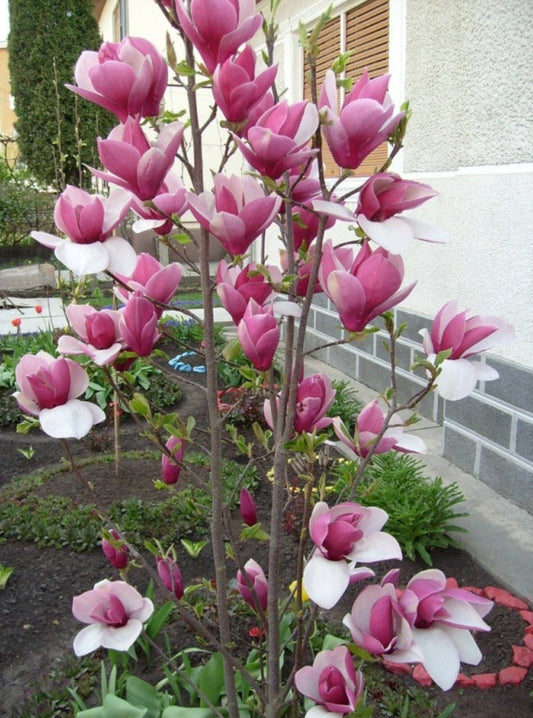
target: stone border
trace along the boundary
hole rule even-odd
[[[492,586],[481,588],[465,586],[464,589],[485,597],[501,605],[518,612],[526,625],[523,638],[523,645],[512,645],[512,660],[510,665],[496,672],[490,673],[475,673],[469,676],[460,672],[454,685],[461,688],[474,687],[484,690],[492,688],[498,685],[519,685],[526,677],[530,668],[533,664],[533,613],[525,602],[503,589]],[[383,665],[389,672],[400,675],[411,675],[414,680],[422,686],[427,687],[433,685],[433,680],[421,664],[412,665],[405,663],[396,664],[384,660]],[[459,588],[458,584],[455,578],[447,578],[447,588]]]

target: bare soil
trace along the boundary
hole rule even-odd
[[[79,554],[68,550],[44,549],[28,543],[9,541],[0,545],[0,564],[15,567],[6,588],[0,592],[0,684],[2,688],[2,714],[7,716],[59,666],[64,657],[72,653],[72,640],[80,627],[71,614],[71,597],[88,589],[98,580],[118,577],[99,549]],[[457,704],[453,716],[457,718],[498,718],[509,715],[522,718],[533,715],[533,676],[531,671],[519,686],[498,686],[489,690],[456,687],[445,694],[433,687],[426,689],[436,697],[442,709],[452,703]],[[152,483],[159,475],[159,462],[155,460],[124,461],[119,478],[113,477],[113,464],[89,464],[83,468],[84,479],[94,486],[93,498],[103,507],[127,496],[150,500],[158,500]],[[23,474],[60,462],[64,452],[61,444],[36,433],[24,438],[13,431],[0,432],[0,486]],[[517,610],[496,606],[488,617],[493,631],[476,637],[485,657],[480,667],[463,667],[466,674],[496,672],[512,664],[512,645],[522,645],[526,625]],[[435,565],[464,586],[484,587],[498,583],[466,553],[459,550],[446,550],[434,554]],[[74,475],[67,471],[53,477],[38,490],[63,495],[85,505],[88,501],[88,494]],[[184,387],[184,399],[178,410],[182,416],[194,415],[199,426],[205,425],[205,404],[202,390],[187,383]],[[207,551],[194,561],[180,553],[180,563],[186,584],[198,578],[213,576],[213,566]],[[132,422],[124,422],[121,438],[123,450],[149,448]],[[402,582],[426,566],[419,562],[403,561]],[[288,566],[288,579],[295,554],[291,536],[287,536],[286,554],[279,560]],[[414,685],[412,677],[396,677],[384,672],[383,681],[389,685]],[[74,442],[73,453],[78,457],[94,454],[88,441]],[[148,580],[144,572],[135,570],[129,578],[141,591]],[[266,514],[268,492],[265,486],[259,493],[259,514]],[[33,445],[34,455],[29,462],[17,449]],[[336,621],[348,608],[353,596],[335,615]],[[390,566],[379,566],[380,577]],[[62,710],[57,715],[70,715]],[[38,713],[25,713],[28,718]]]

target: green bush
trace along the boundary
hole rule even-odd
[[[415,560],[417,553],[426,564],[432,565],[431,552],[436,548],[458,547],[456,541],[449,536],[450,532],[467,532],[464,528],[457,526],[454,522],[459,518],[468,516],[468,512],[459,512],[454,508],[465,499],[456,483],[445,485],[440,477],[431,479],[424,475],[424,463],[408,455],[389,452],[374,457],[355,493],[355,500],[364,505],[380,507],[390,515],[384,529],[397,539],[408,558]],[[347,489],[356,469],[356,463],[340,459],[332,470],[337,479],[333,491],[341,493]]]

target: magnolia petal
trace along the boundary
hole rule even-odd
[[[475,608],[465,601],[452,598],[447,598],[445,605],[445,609],[448,615],[442,622],[447,625],[461,629],[469,629],[485,631],[489,631],[490,627],[481,617]]]
[[[82,629],[76,636],[73,643],[74,652],[76,656],[80,657],[92,652],[102,646],[104,631],[105,627],[101,624],[92,624]]]
[[[302,311],[301,306],[294,302],[283,300],[275,301],[272,306],[274,311],[274,314],[278,316],[291,316],[297,318],[301,317]]]
[[[89,344],[86,352],[96,365],[101,366],[112,364],[122,351],[122,344],[116,343],[107,349],[96,350]]]
[[[358,224],[368,237],[392,254],[399,254],[405,251],[414,239],[413,233],[411,227],[401,217],[392,217],[381,222],[375,222],[368,219],[360,213],[357,218]]]
[[[95,423],[99,423],[105,420],[105,414],[98,406],[76,399],[72,399],[65,404],[49,409],[42,409],[39,415],[40,424],[43,431],[48,435],[54,438],[73,438],[80,439],[86,435]]]
[[[71,335],[63,335],[58,339],[57,346],[57,351],[61,354],[75,355],[86,354],[87,345]]]
[[[131,245],[124,239],[120,237],[110,237],[103,243],[108,256],[108,262],[107,269],[114,274],[121,274],[129,277],[134,271],[138,258],[137,254]]]
[[[446,359],[440,366],[441,372],[437,378],[436,385],[437,392],[443,398],[451,401],[455,401],[464,398],[470,394],[474,389],[478,380],[478,373],[475,364],[465,359],[450,360]]]
[[[316,705],[306,712],[305,718],[339,718],[339,712],[332,712],[328,710],[324,706],[320,705]]]
[[[422,650],[424,657],[423,664],[425,669],[437,685],[443,690],[448,690],[454,685],[460,668],[460,664],[457,649],[453,641],[442,628],[434,626],[427,629],[420,629],[412,628],[413,637],[415,642]]]
[[[49,248],[54,249],[66,240],[59,237],[50,234],[46,232],[36,231],[31,231],[30,236],[44,246]]]
[[[394,559],[402,559],[402,554],[401,549],[396,539],[388,533],[379,531],[366,536],[356,543],[348,558],[360,562],[371,562]]]
[[[350,584],[352,584],[375,576],[375,572],[371,569],[367,567],[358,567],[350,569]]]
[[[399,436],[394,450],[399,450],[411,453],[419,453],[423,454],[427,453],[427,447],[424,441],[420,437],[402,432]]]
[[[499,375],[498,371],[491,367],[487,365],[480,362],[474,361],[469,362],[475,367],[477,372],[478,380],[483,381],[489,381],[498,379]]]
[[[339,601],[348,587],[350,580],[350,571],[349,564],[345,561],[330,561],[319,554],[315,553],[305,567],[303,575],[303,585],[311,600],[324,609],[330,609]]]
[[[411,227],[413,235],[416,239],[433,243],[447,243],[449,240],[449,235],[446,231],[414,218],[409,217],[407,218],[403,218]]]
[[[56,257],[69,269],[76,275],[96,274],[107,269],[109,262],[109,255],[103,243],[97,242],[89,244],[78,244],[67,241],[64,241],[54,249]]]
[[[143,623],[139,620],[134,618],[130,618],[127,623],[123,626],[116,628],[109,626],[104,626],[102,641],[101,645],[105,648],[121,651],[127,651],[137,639],[141,632]]]
[[[478,665],[482,658],[482,654],[473,637],[469,631],[465,629],[454,628],[447,626],[442,626],[443,629],[453,642],[458,652],[459,660],[470,665]]]
[[[353,212],[345,206],[335,202],[323,200],[313,200],[310,204],[315,211],[343,221],[355,221],[355,216]]]
[[[150,230],[155,229],[165,224],[167,220],[163,219],[140,219],[135,221],[132,225],[132,230],[135,234]]]

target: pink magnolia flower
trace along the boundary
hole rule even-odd
[[[182,438],[170,436],[165,445],[166,449],[170,452],[173,458],[164,453],[161,460],[162,470],[162,475],[164,483],[169,485],[177,483],[181,470],[181,465],[186,449],[186,445]]]
[[[395,538],[381,530],[388,518],[387,513],[380,508],[372,507],[364,507],[352,502],[343,502],[330,509],[326,503],[321,501],[315,505],[309,523],[309,532],[316,548],[304,570],[303,579],[304,587],[311,599],[321,607],[327,609],[332,608],[340,599],[351,582],[372,576],[373,572],[366,568],[355,568],[356,562],[364,561],[371,562],[393,559],[401,559],[402,555],[399,545]]]
[[[426,453],[425,443],[418,437],[404,433],[402,426],[395,426],[394,422],[385,432],[376,445],[376,439],[381,432],[385,423],[385,416],[379,406],[378,401],[374,400],[365,406],[357,417],[354,437],[350,436],[347,428],[338,416],[333,419],[333,427],[336,434],[342,443],[341,452],[350,458],[365,457],[373,447],[373,454],[383,453],[392,450],[408,453]]]
[[[271,367],[280,337],[280,330],[271,307],[260,307],[252,297],[249,302],[237,329],[237,335],[243,351],[258,371],[266,371]]]
[[[272,93],[269,89],[263,96],[256,105],[251,108],[248,114],[246,124],[236,134],[241,137],[246,137],[249,129],[255,126],[264,113],[271,109],[276,104]]]
[[[247,130],[247,143],[234,135],[241,152],[252,167],[262,174],[277,180],[283,173],[303,164],[316,155],[317,150],[306,147],[319,125],[318,111],[315,105],[306,101],[297,102],[291,105],[286,101],[282,101],[266,111],[257,121],[255,125]]]
[[[336,201],[335,195],[327,203],[323,198],[319,178],[317,160],[310,163],[303,177],[300,168],[296,167],[291,170],[287,191],[293,203],[290,210],[290,216],[292,220],[292,227],[294,251],[298,251],[302,245],[308,249],[312,242],[317,236],[320,218],[318,207],[322,206],[324,210],[321,214],[327,215],[325,229],[331,228],[339,218],[348,221],[355,221],[355,216]]]
[[[434,363],[438,354],[444,351],[450,351],[449,355],[440,366],[440,373],[437,379],[437,391],[444,398],[452,401],[464,398],[474,390],[477,381],[487,381],[497,379],[499,375],[497,371],[480,362],[473,360],[475,356],[494,347],[514,339],[514,329],[510,324],[499,318],[491,316],[469,315],[467,311],[460,311],[457,301],[452,300],[444,305],[437,314],[429,332],[425,329],[421,330],[424,350],[430,362]]]
[[[74,641],[74,651],[77,656],[82,656],[102,647],[126,652],[133,644],[140,634],[143,624],[153,613],[154,607],[151,600],[143,597],[131,586],[123,581],[113,581],[104,580],[95,584],[94,588],[73,598],[72,611],[75,618],[88,625],[78,633]]]
[[[19,360],[15,371],[17,383],[20,389],[14,395],[22,411],[33,416],[38,416],[42,430],[47,434],[55,438],[81,438],[89,432],[93,425],[105,420],[105,413],[97,406],[77,398],[87,390],[89,378],[86,372],[78,363],[63,357],[55,358],[46,352],[40,351],[35,355],[26,354]]]
[[[365,241],[354,260],[352,251],[347,248],[334,249],[329,239],[324,246],[323,255],[319,270],[319,281],[325,293],[335,305],[342,323],[347,330],[354,332],[361,332],[371,320],[401,302],[414,288],[415,282],[400,290],[404,274],[403,262],[401,257],[389,253],[380,247],[373,252]]]
[[[121,539],[118,533],[115,529],[111,529],[108,533],[109,533],[111,540],[103,538],[101,544],[104,555],[115,569],[124,569],[128,565],[129,559],[129,551],[128,547]]]
[[[159,114],[160,104],[167,86],[168,76],[167,65],[160,53],[148,40],[138,37],[125,37],[120,43],[104,42],[98,51],[83,51],[75,66],[75,80],[78,86],[66,85],[73,91],[82,97],[103,107],[116,116],[121,122],[125,122],[128,116],[155,116]]]
[[[156,560],[158,575],[164,587],[175,595],[178,600],[184,595],[184,587],[182,575],[178,565],[172,557],[168,556],[162,557],[157,555]]]
[[[294,254],[296,279],[294,289],[297,296],[305,296],[308,290],[310,274],[315,261],[316,245],[312,244],[303,255],[299,252]],[[288,259],[286,250],[280,250],[280,261],[281,267],[284,272],[288,272]],[[322,288],[317,278],[313,291],[314,294],[323,292]]]
[[[195,47],[201,56],[209,73],[213,73],[216,67],[235,54],[239,47],[252,38],[262,25],[262,18],[260,14],[255,12],[255,0],[192,0],[188,13],[184,0],[175,0],[175,9],[181,26],[185,34]]]
[[[84,354],[90,357],[97,365],[101,366],[113,363],[120,353],[123,346],[119,325],[120,312],[114,310],[104,309],[98,311],[89,305],[82,305],[70,304],[65,311],[71,326],[78,335],[79,339],[70,335],[64,335],[59,338],[57,347],[59,353],[74,355]]]
[[[213,95],[216,102],[228,122],[240,125],[247,123],[250,111],[261,101],[274,82],[277,70],[277,65],[271,66],[255,77],[256,52],[247,44],[241,53],[233,58],[229,58],[215,69],[213,76]],[[243,126],[238,134],[242,134]]]
[[[121,189],[115,190],[107,197],[96,194],[90,194],[82,189],[69,185],[60,195],[55,205],[54,220],[59,230],[68,237],[70,242],[45,232],[36,231],[31,233],[32,237],[40,243],[54,250],[56,257],[72,271],[78,275],[98,273],[107,269],[112,272],[120,271],[128,272],[135,262],[136,255],[133,249],[125,239],[111,235],[129,211],[131,203],[131,194]]]
[[[240,569],[236,576],[238,589],[245,601],[257,612],[260,605],[263,610],[266,610],[268,599],[268,582],[262,569],[258,563],[252,559],[249,559],[244,566],[244,572],[247,576],[249,582],[253,588],[253,592]]]
[[[121,333],[127,349],[133,351],[139,356],[147,356],[152,352],[153,348],[160,336],[157,328],[158,316],[151,301],[144,297],[136,291],[121,311],[119,326]]]
[[[447,690],[453,686],[459,672],[461,662],[476,665],[481,661],[482,655],[470,631],[489,631],[490,627],[482,620],[492,608],[492,601],[476,595],[465,589],[447,588],[445,575],[438,569],[428,569],[417,574],[409,581],[399,600],[400,607],[410,626],[415,645],[420,649],[423,655],[422,664],[431,677],[443,690]]]
[[[189,208],[202,227],[218,238],[227,251],[234,256],[245,254],[253,240],[259,236],[273,221],[281,205],[282,199],[273,193],[266,197],[261,187],[252,176],[235,176],[227,177],[222,174],[217,174],[214,179],[214,192],[204,192],[198,196],[191,193],[188,196]]]
[[[100,159],[107,171],[92,169],[93,174],[106,181],[124,188],[136,195],[140,201],[153,199],[159,191],[162,183],[173,164],[183,137],[184,127],[182,122],[176,121],[163,126],[155,141],[150,144],[141,127],[139,119],[129,117],[126,122],[112,129],[106,140],[98,139],[98,150]]]
[[[416,219],[398,215],[406,210],[413,209],[438,194],[426,184],[405,180],[393,173],[380,173],[372,176],[363,186],[360,193],[356,212],[358,224],[368,237],[393,254],[402,253],[414,238],[431,242],[447,242],[447,234]]]
[[[238,325],[244,314],[249,300],[253,298],[259,305],[263,305],[275,296],[271,285],[263,273],[258,271],[256,263],[249,263],[242,269],[237,265],[228,266],[225,260],[221,260],[218,266],[216,278],[217,286],[217,293],[224,307],[230,314],[234,323]],[[275,280],[282,278],[274,267],[268,268],[276,273]]]
[[[176,292],[182,277],[183,271],[182,265],[176,261],[164,266],[148,253],[141,253],[130,276],[118,275],[119,279],[131,289],[129,290],[122,286],[117,286],[115,292],[119,299],[126,302],[136,293],[141,294],[161,304],[168,304]],[[161,316],[163,309],[152,304],[157,317]]]
[[[327,374],[313,374],[304,378],[298,384],[296,411],[294,422],[294,429],[296,433],[311,432],[322,429],[331,424],[333,420],[325,416],[334,400],[336,392],[332,387],[331,380]],[[271,428],[273,427],[272,407],[270,400],[266,400],[263,409],[266,421]]]
[[[244,523],[249,526],[254,526],[257,522],[257,510],[255,502],[249,491],[245,488],[240,490],[239,506],[240,512]]]
[[[419,662],[423,660],[423,655],[420,649],[414,643],[411,626],[404,613],[398,599],[395,584],[385,581],[380,585],[372,585],[364,587],[355,600],[351,612],[344,617],[343,622],[348,628],[355,643],[374,655],[384,656],[388,661],[397,662]]]
[[[340,114],[337,113],[338,102],[335,73],[331,70],[327,70],[319,100],[319,108],[323,111],[324,119],[322,130],[336,163],[343,168],[356,169],[371,152],[387,139],[404,115],[403,111],[394,115],[394,108],[387,91],[390,75],[383,75],[370,80],[366,69],[362,76],[344,100]]]
[[[149,206],[135,197],[132,200],[132,209],[142,218],[134,223],[132,227],[134,232],[140,232],[151,229],[159,235],[169,234],[175,227],[174,222],[170,219],[173,215],[182,216],[188,208],[186,189],[179,178],[170,170],[166,176],[157,193],[153,198]]]
[[[316,655],[313,666],[305,666],[297,671],[295,675],[295,684],[298,691],[318,704],[306,712],[306,718],[333,718],[353,712],[362,696],[364,689],[364,679],[361,671],[355,671],[354,661],[347,647],[342,645],[330,650],[321,651]]]

